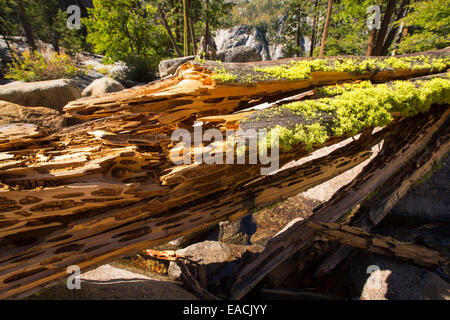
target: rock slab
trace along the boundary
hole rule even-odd
[[[0,86],[0,100],[6,101],[20,105],[30,107],[47,107],[61,112],[63,108],[68,102],[81,98],[81,92],[77,85],[76,81],[68,79],[59,79],[57,80],[53,80],[33,82],[24,83],[20,82],[14,82],[6,85]]]
[[[178,285],[172,282],[159,280],[139,274],[107,265],[103,265],[80,276],[81,280],[80,289],[69,290],[65,283],[46,288],[28,298],[31,300],[197,300],[196,297]]]
[[[44,107],[26,107],[5,101],[0,101],[0,125],[10,124],[15,123],[21,123],[34,124],[45,128],[52,129],[62,128],[65,124],[65,120],[62,114],[57,111],[56,110]]]
[[[108,93],[116,92],[121,91],[125,89],[125,87],[117,81],[108,77],[103,77],[92,82],[88,87],[83,90],[82,95],[83,97],[100,96],[104,95]]]

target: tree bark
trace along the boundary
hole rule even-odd
[[[377,30],[374,28],[375,29],[371,30],[369,38],[369,42],[366,54],[366,56],[372,56],[374,51],[375,40],[376,38]]]
[[[317,29],[317,23],[318,15],[317,11],[319,0],[316,0],[315,2],[314,9],[314,13],[312,29],[311,44],[309,55],[311,58],[313,55],[315,46]]]
[[[221,83],[213,81],[212,75],[219,66],[228,72],[248,75],[260,63],[233,64],[206,61],[200,64],[190,62],[180,67],[176,76],[128,90],[71,102],[64,109],[66,113],[89,121],[82,124],[52,132],[31,126],[15,125],[0,128],[0,299],[22,294],[65,276],[67,266],[77,264],[85,271],[109,260],[136,250],[146,249],[177,237],[216,225],[220,221],[240,218],[253,210],[287,198],[341,174],[369,158],[371,148],[384,138],[393,136],[406,145],[392,144],[402,153],[389,152],[381,159],[385,166],[372,168],[368,187],[356,188],[350,198],[343,199],[342,206],[332,206],[318,216],[328,218],[345,213],[383,179],[396,170],[415,151],[424,146],[409,142],[425,131],[428,136],[441,125],[434,125],[437,111],[400,121],[372,135],[368,134],[356,141],[325,156],[263,177],[260,172],[262,165],[207,164],[178,165],[170,155],[174,145],[170,134],[182,127],[192,134],[194,121],[203,121],[210,128],[224,131],[228,128],[245,129],[241,120],[249,114],[233,113],[264,102],[273,102],[308,91],[317,86],[371,79],[381,82],[433,72],[421,69],[398,73],[394,70],[356,75],[343,72],[313,72],[310,79],[297,80],[281,79],[263,79],[249,83]],[[256,121],[250,124],[260,127],[293,122],[291,115],[269,116],[261,109],[254,112]],[[302,145],[298,145],[289,152],[279,154],[280,168],[291,161],[307,157],[311,152]],[[329,137],[322,147],[333,145],[349,137]],[[301,60],[268,61],[264,66],[275,66]],[[432,57],[449,53],[444,49],[424,54]],[[295,251],[302,232],[299,237],[289,238]],[[213,150],[219,152],[223,146],[218,140]],[[260,275],[267,271],[258,269],[253,273]]]
[[[26,14],[22,0],[17,0],[18,10],[19,14],[19,18],[23,27],[26,36],[27,42],[33,52],[37,49],[36,48],[35,40],[33,30],[31,25]]]
[[[389,152],[382,152],[369,163],[358,176],[349,184],[341,188],[330,201],[318,208],[308,220],[297,221],[290,225],[268,242],[264,251],[242,269],[233,285],[232,294],[232,299],[241,299],[253,288],[270,272],[298,251],[300,255],[299,259],[308,260],[315,241],[315,233],[306,223],[311,222],[340,222],[350,215],[368,195],[377,190],[392,177],[396,175],[397,171],[414,159],[429,160],[420,154],[431,141],[436,141],[436,133],[447,127],[450,112],[447,108],[443,107],[430,112],[427,118],[420,116],[394,124],[389,135],[385,140],[384,147],[390,148]],[[438,140],[435,144],[440,146],[439,152],[444,152],[448,145],[441,145]],[[417,166],[411,166],[410,169],[417,170]],[[313,258],[316,262],[322,255]],[[429,153],[427,157],[432,157],[434,153]],[[423,129],[418,131],[418,127]]]
[[[378,33],[373,52],[374,57],[375,56],[380,56],[383,48],[383,46],[388,29],[392,16],[393,13],[395,9],[396,3],[397,0],[389,0],[387,6],[386,10],[384,14],[380,29]]]
[[[320,50],[319,57],[323,57],[324,55],[326,44],[327,37],[328,33],[328,30],[330,22],[331,14],[332,12],[333,0],[329,0],[328,2],[328,6],[326,18],[324,27],[321,45]]]
[[[189,11],[188,4],[188,0],[183,0],[183,7],[184,27],[184,32],[183,36],[184,42],[184,56],[189,56],[190,51],[189,40],[189,15],[188,17]]]
[[[399,29],[399,25],[394,25],[396,26],[392,27],[387,36],[385,41],[384,42],[380,55],[384,56],[388,54],[388,52],[389,48],[394,40],[394,39],[397,34]],[[399,10],[395,19],[395,21],[398,21],[406,16],[407,10],[408,10],[409,0],[403,0],[399,8]]]
[[[166,30],[167,34],[168,34],[173,47],[178,57],[182,57],[183,55],[180,49],[169,25],[165,17],[165,13],[162,10],[159,4],[156,4],[156,8],[157,6],[159,20],[161,21],[163,25]]]
[[[424,267],[436,267],[450,263],[450,258],[439,252],[431,249],[408,242],[404,242],[396,240],[390,237],[373,234],[367,232],[360,228],[337,223],[310,223],[307,225],[318,231],[319,235],[333,241],[337,241],[342,244],[366,250],[373,253],[408,261]]]

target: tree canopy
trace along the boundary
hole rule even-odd
[[[67,2],[58,0],[0,0],[0,35],[9,47],[17,36],[23,36],[31,48],[35,50],[37,39],[50,44],[57,51],[63,50],[71,54],[84,51],[105,55],[107,61],[125,61],[141,74],[135,76],[144,80],[152,79],[156,71],[158,62],[164,59],[199,53],[198,49],[208,43],[215,30],[241,25],[246,25],[263,30],[269,43],[282,45],[285,57],[318,55],[321,46],[325,55],[388,55],[442,48],[450,45],[450,0],[249,0],[239,1],[205,0],[92,0],[92,4],[83,9],[82,29],[76,30],[67,29]],[[370,31],[367,24],[369,17],[368,8],[373,5],[379,5],[381,15],[381,28]],[[327,20],[327,10],[331,2],[330,14]],[[310,51],[306,48],[310,42]],[[73,3],[80,4],[80,0]]]

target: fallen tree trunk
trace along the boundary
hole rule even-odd
[[[382,236],[369,233],[359,228],[336,223],[310,223],[307,225],[318,231],[319,235],[331,241],[338,241],[343,244],[366,250],[373,253],[396,258],[408,261],[424,267],[436,267],[450,263],[450,258],[441,253],[422,246],[415,245],[415,244],[396,240],[391,237]]]
[[[184,128],[193,134],[192,124],[197,120],[208,121],[207,127],[241,128],[243,115],[231,116],[227,114],[264,101],[275,101],[318,85],[366,79],[384,81],[438,72],[438,68],[432,65],[422,65],[405,69],[370,69],[359,74],[332,70],[338,66],[345,69],[342,62],[320,65],[326,71],[312,71],[306,75],[295,60],[254,65],[221,65],[211,62],[184,65],[176,77],[138,88],[97,98],[79,99],[65,107],[67,114],[91,121],[55,132],[50,132],[28,125],[11,125],[0,129],[0,299],[26,294],[65,276],[67,267],[76,263],[85,271],[109,260],[139,249],[144,249],[216,224],[220,221],[239,218],[256,209],[296,194],[328,180],[368,159],[371,154],[371,148],[390,135],[414,135],[410,126],[415,120],[423,126],[437,120],[444,111],[435,107],[426,114],[429,119],[392,114],[394,121],[384,129],[372,135],[369,127],[358,130],[367,132],[360,139],[324,157],[266,176],[260,174],[261,165],[207,164],[176,165],[171,157],[172,142],[170,136],[175,129]],[[307,146],[298,142],[290,151],[283,151],[278,158],[281,166],[306,156],[318,148],[331,145],[349,138],[350,134],[333,135],[331,129],[324,143]],[[270,128],[277,124],[303,125],[305,118],[286,114],[267,126],[267,119],[255,120],[249,126]],[[272,75],[274,65],[289,73],[293,67],[295,77],[281,78]],[[433,59],[448,56],[448,49],[426,54]],[[223,67],[226,73],[235,72],[236,81],[220,82],[224,77]],[[227,141],[221,141],[214,148],[219,151]],[[256,78],[252,81],[244,78],[249,74]],[[427,128],[428,135],[434,128]]]
[[[315,232],[306,224],[310,222],[319,223],[339,222],[353,215],[361,202],[381,186],[401,168],[415,157],[421,158],[420,151],[426,148],[430,141],[440,146],[436,152],[441,155],[448,150],[448,133],[444,133],[445,144],[436,141],[435,133],[443,134],[448,127],[450,111],[445,109],[432,116],[418,117],[412,122],[406,121],[396,124],[398,125],[385,140],[383,149],[378,156],[367,165],[354,181],[339,190],[331,200],[317,210],[308,220],[295,223],[269,241],[264,251],[244,267],[237,277],[232,289],[232,299],[239,299],[243,297],[253,288],[271,271],[295,253],[300,251],[300,259],[307,254],[314,244]],[[430,158],[434,161],[433,154],[426,154]],[[427,171],[420,173],[424,176]]]
[[[421,156],[410,162],[406,165],[374,192],[369,195],[346,221],[350,225],[361,228],[366,231],[370,231],[375,227],[386,217],[388,213],[413,185],[425,177],[433,168],[448,152],[450,148],[450,143],[448,139],[448,124],[445,132],[444,130],[434,143],[428,144],[427,148]],[[326,250],[318,255],[324,257],[314,275],[317,277],[323,276],[331,272],[351,253],[352,247],[341,245],[329,251]]]
[[[20,290],[24,290],[31,274],[25,270],[43,272],[40,276],[44,280],[56,279],[65,275],[66,266],[76,263],[84,270],[87,266],[106,261],[111,258],[134,250],[147,248],[169,240],[175,237],[191,233],[203,228],[212,226],[222,220],[240,218],[260,206],[286,198],[323,182],[349,169],[370,157],[370,148],[383,137],[379,134],[369,143],[363,145],[354,143],[343,150],[339,150],[325,157],[256,182],[242,189],[233,189],[206,197],[191,204],[189,209],[180,208],[157,215],[146,211],[148,204],[143,201],[135,206],[98,209],[94,217],[71,221],[71,225],[63,228],[47,224],[43,225],[43,234],[39,238],[45,241],[40,245],[21,244],[18,251],[15,239],[24,239],[26,235],[39,235],[38,231],[23,230],[25,235],[16,232],[8,239],[12,245],[3,242],[2,257],[0,261],[0,272],[5,273],[6,287],[10,292],[14,283],[20,283]],[[120,228],[111,228],[105,223],[115,221]],[[133,214],[148,218],[134,220]],[[272,191],[267,194],[265,190],[271,185]],[[98,226],[93,224],[98,220]],[[285,183],[290,186],[282,187]],[[30,286],[36,285],[32,281]],[[47,266],[44,270],[42,264]],[[11,251],[5,251],[9,247]]]

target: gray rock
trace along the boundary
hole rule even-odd
[[[44,107],[26,107],[15,104],[5,101],[0,101],[0,125],[3,125],[13,123],[23,123],[39,125],[39,126],[50,129],[55,129],[63,127],[65,123],[65,120],[62,114],[57,111],[56,110]]]
[[[171,280],[178,281],[182,281],[182,274],[181,269],[176,262],[171,261],[169,265],[168,272],[168,276]]]
[[[258,51],[264,61],[269,60],[273,60],[290,57],[285,49],[287,40],[283,34],[283,26],[286,17],[281,17],[278,22],[278,31],[270,36],[264,28],[248,26],[242,25],[227,29],[222,29],[217,31],[214,40],[217,46],[218,51],[245,46],[252,47]],[[301,35],[300,42],[303,52],[309,52],[311,43],[310,38]]]
[[[81,288],[77,290],[69,290],[65,282],[43,289],[26,299],[33,300],[196,300],[197,298],[180,286],[168,280],[163,280],[153,276],[145,276],[141,274],[108,265],[104,265],[82,274],[81,275]]]
[[[116,62],[112,64],[104,64],[104,56],[88,53],[78,53],[76,56],[77,61],[87,70],[87,75],[83,76],[92,80],[88,84],[94,80],[107,76],[108,77],[113,78],[119,81],[125,81],[129,71],[129,68],[125,62],[121,61]],[[82,85],[86,86],[83,81]]]
[[[175,74],[178,68],[178,67],[187,62],[191,61],[195,59],[195,56],[187,56],[189,57],[184,57],[172,59],[161,61],[158,67],[159,71],[159,76],[162,78]]]
[[[214,40],[217,46],[218,51],[221,51],[232,48],[245,46],[255,48],[259,52],[261,56],[263,61],[271,60],[269,45],[268,41],[266,37],[266,33],[264,30],[256,28],[249,26],[241,25],[243,26],[236,26],[232,28],[228,29],[222,29],[217,31]]]
[[[188,256],[190,260],[201,265],[205,266],[209,265],[208,270],[208,274],[214,274],[220,271],[224,264],[230,261],[232,253],[229,245],[214,241],[206,241],[194,244],[184,249],[177,250],[175,254],[182,256]],[[168,273],[169,278],[173,280],[181,280],[181,270],[175,262],[171,262],[169,266]]]
[[[411,187],[407,194],[402,198],[392,210],[391,214],[413,218],[419,218],[445,220],[450,220],[450,197],[448,196],[450,193],[450,157],[445,157],[434,169],[430,176]]]
[[[158,245],[152,249],[164,251],[167,250],[177,250],[185,248],[195,243],[201,242],[205,240],[216,240],[207,238],[212,232],[216,227],[210,227],[199,231],[182,236],[165,243]]]
[[[232,280],[238,272],[242,268],[252,255],[263,250],[262,246],[250,246],[226,244],[214,241],[204,241],[176,251],[176,255],[181,255],[188,256],[191,263],[187,264],[191,273],[197,276],[197,281],[205,288],[216,294],[226,296],[227,290],[230,290],[230,286],[233,282]],[[175,262],[171,262],[169,266],[168,273],[170,279],[180,281],[182,276],[182,272],[179,267]]]
[[[249,62],[263,61],[260,53],[256,47],[246,46],[235,47],[217,52],[217,57],[223,62],[242,62],[240,63]]]
[[[189,256],[191,260],[206,265],[216,263],[221,263],[230,261],[232,257],[232,253],[230,245],[223,243],[215,241],[206,241],[194,244],[186,248],[175,251],[177,255]]]
[[[232,222],[228,221],[220,222],[219,227],[218,241],[220,242],[233,244],[248,245],[250,244],[250,239],[251,235],[255,232],[256,227],[252,224],[252,220],[250,215],[246,217]]]
[[[76,81],[67,79],[60,79],[58,80],[54,80],[24,83],[16,82],[0,86],[0,100],[6,101],[24,106],[33,107],[37,106],[44,107],[48,107],[62,112],[63,107],[69,102],[81,98],[81,92],[77,85]]]
[[[83,90],[82,95],[83,97],[96,96],[101,96],[106,94],[109,93],[121,91],[125,89],[125,87],[117,81],[113,79],[107,77],[103,77],[103,78],[93,81],[87,88]]]
[[[363,252],[359,252],[350,257],[346,264],[350,266],[350,274],[351,282],[356,287],[356,292],[360,292],[360,299],[365,300],[450,300],[450,284],[431,271],[397,260]]]

